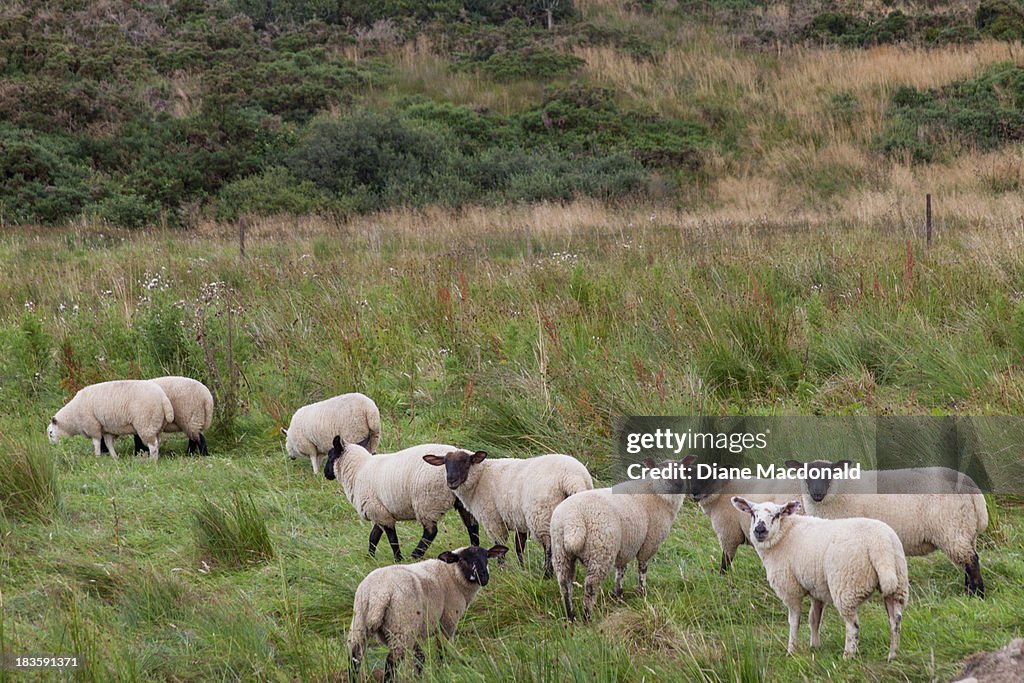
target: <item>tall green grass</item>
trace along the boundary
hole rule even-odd
[[[0,479],[0,518],[15,519],[50,519],[57,509],[61,499],[57,473],[53,457],[47,449],[34,440],[20,443],[10,439],[0,439],[0,472],[5,473]],[[0,522],[0,531],[5,526]]]
[[[230,568],[237,568],[261,564],[274,557],[274,550],[264,517],[251,496],[235,494],[230,505],[222,505],[205,498],[193,512],[193,529],[197,556],[213,565]]]

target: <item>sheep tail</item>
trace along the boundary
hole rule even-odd
[[[162,404],[165,424],[173,423],[175,419],[172,404],[165,394],[162,400]]]
[[[355,599],[354,614],[347,640],[351,649],[352,645],[361,645],[367,641],[369,634],[381,631],[385,622],[390,600],[373,599],[383,597],[361,594],[358,590]]]
[[[585,526],[581,520],[575,520],[576,523],[572,523],[566,524],[562,534],[561,544],[566,553],[572,556],[579,556],[582,552],[584,548],[587,536],[587,531]]]
[[[869,558],[876,572],[880,591],[883,596],[896,595],[902,595],[905,600],[907,589],[907,572],[905,559],[901,559],[901,553],[894,552],[898,545],[901,550],[902,546],[898,539],[894,538],[892,544],[884,544],[880,546],[876,544],[871,545],[869,551]]]
[[[989,519],[987,503],[983,494],[972,494],[975,509],[976,519],[976,528],[978,534],[984,532],[988,525]]]

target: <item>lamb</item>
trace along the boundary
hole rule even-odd
[[[292,461],[302,455],[310,458],[314,474],[319,474],[323,464],[323,458],[331,448],[332,438],[339,434],[345,441],[357,443],[371,453],[375,453],[380,438],[381,424],[379,411],[372,399],[360,393],[348,393],[301,407],[295,412],[287,429],[282,428],[281,432],[286,438],[286,450]]]
[[[191,378],[176,376],[166,376],[148,380],[160,385],[171,402],[174,413],[174,422],[165,426],[164,432],[183,432],[189,440],[186,453],[199,452],[203,455],[209,455],[204,433],[212,423],[214,402],[212,394],[203,383]],[[137,434],[135,440],[135,452],[145,450],[145,445]]]
[[[505,556],[508,547],[496,545],[488,549],[472,546],[442,553],[438,558],[407,565],[394,565],[374,570],[361,581],[355,592],[353,616],[347,640],[350,652],[350,679],[354,679],[358,673],[368,639],[372,637],[387,645],[389,650],[384,669],[384,680],[393,680],[397,667],[410,648],[415,652],[417,673],[421,672],[424,656],[420,642],[438,630],[449,639],[453,637],[459,621],[480,588],[489,582],[488,559]]]
[[[96,455],[101,455],[101,445],[105,445],[112,458],[118,458],[114,449],[114,436],[125,434],[137,434],[147,447],[153,461],[159,458],[159,434],[175,419],[172,404],[158,384],[144,380],[117,380],[90,385],[80,390],[51,420],[47,430],[48,439],[55,444],[61,437],[81,435],[91,437]]]
[[[552,575],[550,532],[550,520],[553,509],[569,496],[593,488],[593,480],[587,468],[573,457],[561,454],[551,454],[522,459],[488,459],[485,451],[468,452],[456,450],[442,455],[432,454],[422,457],[429,464],[445,468],[447,484],[468,511],[481,522],[489,537],[495,542],[506,543],[510,531],[515,531],[515,549],[520,566],[524,566],[524,551],[528,534],[542,545],[545,555],[545,579]]]
[[[415,446],[394,453],[372,456],[362,445],[344,442],[340,436],[336,435],[324,467],[324,476],[329,480],[339,479],[346,497],[362,518],[374,524],[369,536],[369,554],[373,556],[382,533],[386,533],[396,561],[401,561],[402,557],[395,527],[397,521],[416,520],[423,526],[423,534],[411,557],[415,559],[423,556],[438,532],[437,523],[449,508],[455,507],[468,531],[471,545],[479,545],[479,525],[446,485],[443,472],[423,462],[422,457],[430,453],[456,450],[455,446],[432,444]]]
[[[977,538],[988,526],[988,513],[985,499],[969,477],[954,470],[940,467],[862,471],[860,479],[839,479],[832,476],[852,464],[848,459],[835,462],[821,460],[808,463],[808,475],[817,471],[821,476],[801,481],[803,503],[807,514],[828,519],[863,517],[880,520],[891,526],[899,537],[908,556],[926,555],[938,549],[965,572],[965,593],[983,598],[985,591],[977,548]],[[790,459],[785,466],[799,469],[804,463]]]
[[[614,565],[616,572],[614,596],[622,596],[622,583],[627,565],[635,557],[638,564],[640,594],[646,594],[646,565],[665,539],[684,500],[683,482],[664,479],[641,479],[618,484],[613,487],[579,492],[567,498],[554,509],[550,525],[553,564],[568,618],[571,622],[576,618],[571,599],[577,559],[587,568],[584,586],[584,619],[589,621],[597,598],[598,591]]]
[[[820,625],[824,605],[833,603],[845,622],[846,633],[844,657],[856,655],[859,634],[858,607],[877,589],[882,595],[889,619],[890,629],[889,661],[895,658],[899,644],[902,616],[909,594],[907,565],[902,544],[893,529],[878,520],[862,518],[831,520],[796,515],[802,504],[795,499],[782,506],[772,503],[754,503],[734,495],[731,500],[736,509],[750,515],[750,535],[755,549],[763,562],[770,585],[788,609],[789,635],[787,654],[793,654],[796,647],[803,595],[810,595],[812,600],[809,615],[812,648],[820,647]]]
[[[792,499],[797,492],[797,485],[793,482],[780,479],[752,479],[740,481],[731,481],[714,478],[700,479],[694,477],[689,480],[689,494],[709,519],[721,547],[720,573],[724,574],[730,567],[736,552],[741,545],[750,544],[749,527],[747,515],[737,511],[730,501],[731,494],[741,494],[753,502],[771,502],[782,504]],[[690,467],[697,461],[693,457]]]

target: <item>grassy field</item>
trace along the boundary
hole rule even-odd
[[[0,482],[0,648],[8,652],[79,653],[89,664],[72,677],[85,680],[342,680],[347,659],[344,643],[355,586],[369,570],[390,561],[386,549],[373,561],[364,553],[368,532],[333,483],[312,475],[307,461],[287,461],[278,429],[301,404],[345,391],[363,390],[382,408],[384,450],[437,440],[512,456],[563,451],[581,458],[602,482],[609,476],[611,418],[619,414],[1019,414],[1024,406],[1020,367],[1024,350],[1024,231],[1010,219],[974,220],[950,213],[931,250],[901,226],[810,217],[781,221],[691,216],[648,206],[613,209],[581,202],[533,207],[373,214],[341,224],[307,219],[275,219],[251,224],[245,260],[227,227],[143,234],[82,227],[60,231],[10,230],[0,239]],[[898,660],[886,665],[887,631],[883,607],[875,601],[861,609],[862,654],[852,662],[841,658],[842,624],[833,610],[826,611],[821,652],[810,655],[804,625],[799,654],[785,658],[786,616],[751,548],[742,549],[729,576],[717,575],[718,547],[706,518],[689,502],[650,568],[648,598],[637,597],[631,571],[622,603],[603,595],[592,625],[565,623],[555,582],[541,580],[541,554],[533,547],[529,573],[510,562],[477,597],[452,644],[436,644],[428,654],[427,680],[949,681],[962,657],[1004,644],[1024,628],[1024,510],[1015,498],[990,499],[992,521],[979,550],[990,594],[984,601],[962,597],[962,573],[939,555],[910,559],[912,591]],[[96,457],[85,438],[46,443],[45,422],[76,389],[95,380],[168,373],[190,374],[210,384],[219,403],[207,458],[184,456],[185,440],[168,437],[160,460]],[[466,543],[457,515],[447,516],[433,545],[436,552]],[[238,530],[215,529],[235,508],[250,512]],[[415,524],[401,524],[398,531],[407,554],[420,534]],[[380,667],[385,651],[375,650],[368,661]]]

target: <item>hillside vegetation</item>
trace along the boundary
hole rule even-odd
[[[849,211],[854,206],[930,192],[966,196],[971,203],[1016,192],[1020,186],[1019,141],[1024,80],[1017,58],[1024,24],[1024,5],[1014,0],[943,4],[870,5],[830,2],[771,4],[756,1],[642,2],[464,0],[347,2],[332,0],[114,0],[52,3],[16,0],[0,9],[0,222],[57,225],[79,220],[139,229],[151,225],[182,227],[247,215],[318,214],[336,219],[389,207],[492,205],[593,197],[601,200],[655,202],[694,211]],[[962,184],[964,165],[973,180]]]

